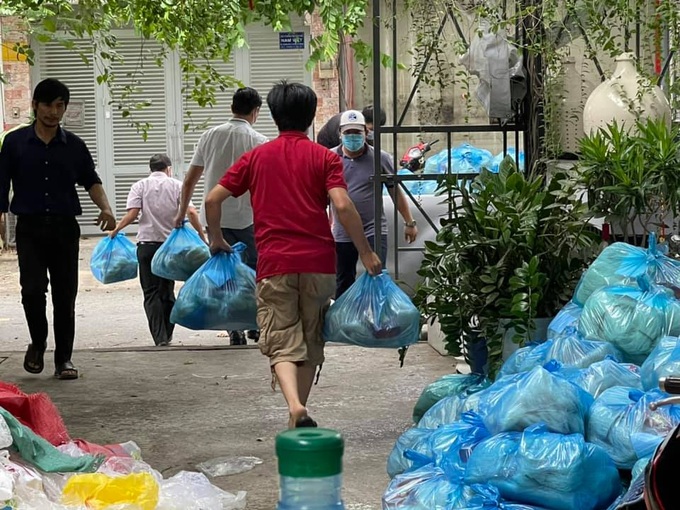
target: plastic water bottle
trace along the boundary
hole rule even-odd
[[[344,451],[344,440],[338,432],[329,429],[313,428],[300,428],[286,431],[279,434],[276,439],[276,450],[280,479],[280,497],[277,510],[345,510],[341,497],[342,481],[342,458]]]

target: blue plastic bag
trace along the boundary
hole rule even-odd
[[[413,419],[414,423],[418,424],[424,415],[431,407],[444,398],[461,394],[465,394],[467,389],[484,383],[485,380],[488,381],[483,375],[477,374],[450,374],[444,376],[425,387],[414,407],[413,414]]]
[[[622,490],[618,471],[604,449],[586,442],[581,434],[557,434],[548,432],[544,425],[535,425],[522,432],[503,433],[487,439],[478,444],[472,452],[466,467],[465,483],[470,484],[488,484],[496,487],[504,498],[522,503],[540,505],[553,510],[600,510],[615,500]]]
[[[661,339],[649,356],[642,365],[641,370],[642,386],[644,390],[649,390],[659,388],[659,378],[667,376],[676,376],[680,375],[680,338],[669,336],[661,338]]]
[[[432,465],[428,465],[416,470],[396,476],[390,483],[382,499],[382,510],[449,510],[466,507],[474,494],[471,488],[451,480],[447,477],[443,470]]]
[[[524,157],[524,152],[522,151],[519,152],[519,158],[517,158],[516,149],[513,147],[507,147],[506,153],[500,152],[493,158],[489,166],[489,170],[494,173],[498,173],[500,169],[500,165],[505,158],[505,157],[509,156],[512,158],[520,172],[524,171],[525,166]]]
[[[548,326],[548,332],[547,337],[550,339],[562,334],[567,328],[576,328],[578,325],[578,321],[582,312],[582,307],[570,300],[558,313]]]
[[[651,460],[651,457],[643,457],[638,460],[633,467],[632,472],[632,479],[634,480],[639,476],[643,475],[645,470],[647,466]]]
[[[500,493],[497,488],[491,485],[474,484],[470,486],[473,495],[467,505],[458,509],[459,510],[546,510],[541,507],[510,502],[502,499]]]
[[[619,359],[624,356],[610,343],[595,341],[585,340],[574,327],[567,327],[563,333],[537,346],[526,351],[520,349],[510,357],[501,369],[500,374],[504,376],[514,373],[524,372],[543,365],[552,360],[559,362],[562,367],[584,368],[609,356]]]
[[[638,452],[644,457],[647,446],[664,437],[680,422],[680,406],[664,406],[652,412],[649,408],[650,403],[668,396],[659,390],[652,390],[645,393],[638,390],[622,387],[614,387],[605,391],[596,399],[589,412],[586,438],[591,442],[604,448],[619,468],[630,470],[638,459]],[[636,445],[632,440],[636,435]]]
[[[100,240],[93,251],[90,262],[90,267],[94,277],[103,284],[108,284],[137,278],[138,264],[135,245],[122,233],[118,233],[113,239],[107,236]]]
[[[487,150],[478,148],[466,143],[451,149],[451,173],[460,174],[477,174],[481,172],[482,168],[488,168],[491,164],[493,157],[491,153]],[[439,167],[439,173],[447,173],[448,163],[448,158],[446,150],[440,152]]]
[[[429,451],[429,447],[427,441],[434,431],[431,429],[418,428],[414,427],[405,431],[397,440],[387,460],[387,474],[391,479],[398,475],[414,468],[414,460],[406,458],[404,454],[407,449],[414,450],[422,449],[426,455]],[[422,467],[422,462],[415,467]]]
[[[442,399],[430,408],[424,415],[418,424],[418,428],[424,428],[435,429],[441,426],[451,424],[461,419],[464,412],[470,411],[477,412],[479,400],[486,390],[491,386],[491,382],[485,378],[480,384],[468,387],[463,393]]]
[[[326,315],[323,331],[323,336],[326,341],[343,343],[365,347],[376,347],[397,348],[407,346],[417,342],[420,335],[420,314],[407,295],[396,285],[384,269],[381,274],[374,276],[364,273],[357,280],[330,308]]]
[[[242,253],[246,248],[243,243],[238,243],[233,246],[233,253],[220,252],[211,257],[184,285],[180,291],[170,317],[172,322],[194,330],[257,330],[257,306],[255,292],[255,272],[242,261]]]
[[[207,245],[201,239],[196,231],[185,222],[182,227],[173,229],[169,236],[157,251],[152,259],[151,268],[152,273],[160,277],[177,281],[187,281],[210,257],[210,251]]]
[[[634,364],[620,363],[614,358],[610,357],[602,361],[594,363],[589,367],[584,369],[564,368],[559,370],[558,374],[585,390],[595,398],[599,397],[604,391],[612,387],[620,386],[642,390],[642,384],[640,374],[640,368]]]
[[[639,277],[646,276],[655,284],[669,287],[673,289],[680,289],[680,261],[668,257],[658,249],[655,235],[651,233],[649,237],[649,246],[647,250],[624,243],[615,243],[605,248],[597,258],[583,274],[574,292],[573,301],[582,306],[595,291],[607,286],[635,286]]]
[[[592,294],[584,306],[583,312],[579,321],[579,331],[586,339],[608,342],[620,350],[623,356],[620,360],[641,365],[662,337],[669,333],[668,320],[673,311],[670,305],[673,300],[668,290],[661,287],[647,287],[645,280],[641,279],[642,288],[624,287],[606,287],[598,290]]]
[[[425,435],[404,451],[404,456],[411,461],[413,467],[417,468],[430,464],[442,468],[450,479],[456,479],[464,475],[465,465],[470,453],[479,442],[490,436],[489,432],[480,417],[472,412],[465,412],[459,421],[440,427],[432,432],[429,436]]]
[[[585,433],[585,419],[593,402],[592,396],[574,384],[542,367],[537,367],[528,372],[512,377],[507,380],[502,379],[494,383],[481,398],[478,411],[489,431],[494,434],[511,431],[520,431],[536,423],[544,423],[548,430],[564,434]]]

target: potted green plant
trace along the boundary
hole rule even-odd
[[[526,175],[517,170],[511,158],[505,158],[497,175],[485,170],[472,183],[469,190],[451,176],[442,182],[437,193],[454,197],[451,204],[452,217],[440,220],[442,226],[435,241],[426,243],[426,252],[419,274],[425,279],[416,292],[416,302],[426,317],[439,320],[449,354],[468,357],[466,346],[477,338],[484,339],[488,353],[488,373],[493,376],[503,362],[503,339],[509,331],[514,331],[512,341],[521,346],[531,338],[537,319],[553,317],[570,298],[575,285],[598,244],[598,235],[588,226],[587,207],[578,197],[576,180],[566,173],[556,174],[547,184],[541,175]]]
[[[614,123],[582,139],[579,160],[580,181],[588,193],[588,203],[591,210],[596,216],[602,217],[611,225],[615,239],[638,245],[645,246],[649,232],[656,231],[664,223],[667,228],[678,211],[680,186],[680,134],[677,127],[670,128],[663,120],[638,121],[634,130]]]

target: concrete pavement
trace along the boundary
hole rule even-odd
[[[83,375],[78,381],[58,381],[51,377],[51,362],[46,363],[46,372],[39,376],[27,375],[22,368],[23,352],[0,353],[0,379],[19,385],[26,392],[46,391],[56,403],[72,436],[103,444],[133,440],[140,445],[145,460],[168,477],[182,469],[191,470],[200,462],[221,456],[257,456],[265,462],[244,474],[214,478],[213,482],[228,491],[248,491],[248,508],[252,510],[274,510],[278,495],[278,479],[274,446],[275,434],[286,425],[287,415],[282,395],[271,391],[268,363],[256,348],[198,349],[166,348],[125,351],[82,350],[75,353],[74,360]],[[347,443],[344,465],[344,496],[348,510],[379,510],[381,496],[388,481],[385,471],[386,459],[397,437],[409,425],[413,405],[423,387],[436,378],[452,371],[452,359],[440,356],[425,343],[410,348],[404,368],[399,368],[397,352],[393,350],[370,350],[344,346],[332,346],[327,349],[328,358],[310,402],[310,411],[320,425],[342,431]]]

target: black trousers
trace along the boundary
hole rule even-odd
[[[359,259],[359,255],[357,250],[352,242],[340,242],[335,244],[336,248],[336,294],[335,299],[337,299],[353,284],[356,278],[356,267]],[[379,254],[384,268],[386,264],[387,252],[387,235],[381,235],[381,250]],[[372,248],[374,245],[374,235],[367,238]]]
[[[243,261],[254,270],[256,270],[257,262],[257,253],[254,236],[254,226],[252,225],[244,229],[221,228],[224,239],[232,246],[238,242],[243,242],[247,247],[244,253]]]
[[[16,229],[16,243],[20,273],[20,279],[22,302],[32,343],[36,349],[43,350],[47,347],[48,325],[46,310],[46,297],[49,283],[53,306],[53,323],[55,343],[54,361],[56,366],[71,360],[75,334],[75,304],[78,286],[79,246],[80,229],[75,217],[25,215],[18,217]]]
[[[170,316],[175,302],[174,287],[176,282],[154,275],[151,271],[151,262],[156,252],[160,247],[162,243],[139,243],[137,251],[140,281],[144,296],[144,307],[152,337],[156,345],[171,341],[175,325],[170,322]]]

